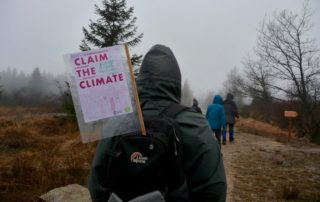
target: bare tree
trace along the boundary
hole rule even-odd
[[[223,84],[223,88],[222,90],[224,94],[229,93],[235,94],[239,94],[241,95],[243,94],[242,89],[239,85],[240,84],[244,83],[243,82],[242,78],[237,67],[235,67],[230,71],[228,72],[227,77]]]
[[[199,97],[200,108],[203,110],[203,113],[206,113],[206,111],[209,105],[213,103],[213,99],[215,94],[213,90],[210,90],[208,91],[202,95],[200,96]]]
[[[244,70],[244,74],[243,78],[242,83],[237,87],[241,89],[242,95],[252,97],[252,105],[256,106],[256,112],[260,118],[266,121],[270,121],[270,109],[272,106],[272,102],[273,98],[272,94],[272,90],[270,86],[273,80],[273,76],[268,68],[264,64],[263,60],[254,60],[249,56],[243,61]]]
[[[230,93],[234,95],[235,99],[235,101],[240,108],[243,104],[243,97],[244,97],[248,96],[245,85],[244,80],[237,67],[235,67],[228,73],[227,78],[224,82],[224,86],[222,92],[225,95],[227,95],[227,93]]]
[[[253,98],[266,98],[266,96],[271,96],[271,86],[270,88],[273,79],[272,75],[269,69],[264,66],[263,61],[259,60],[256,61],[249,57],[249,56],[243,61],[244,71],[242,93],[250,96]]]
[[[300,15],[284,10],[280,12],[275,12],[273,18],[268,20],[264,18],[258,30],[258,39],[256,53],[265,63],[264,68],[269,68],[275,80],[270,84],[272,88],[282,91],[290,98],[299,104],[301,133],[300,135],[313,134],[319,130],[320,126],[319,120],[314,113],[319,104],[318,100],[319,96],[319,83],[315,83],[320,80],[319,49],[315,46],[314,39],[309,39],[308,34],[312,27],[310,22],[312,13],[306,0]]]

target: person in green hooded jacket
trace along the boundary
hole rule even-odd
[[[195,112],[192,108],[180,112],[176,117],[178,124],[176,127],[177,135],[180,140],[182,150],[183,160],[182,164],[186,177],[189,191],[190,201],[195,202],[222,202],[226,200],[226,195],[227,187],[223,161],[218,142],[212,135],[211,129],[203,115]],[[172,103],[180,103],[181,93],[181,72],[175,57],[170,48],[162,45],[155,45],[148,51],[143,60],[137,80],[138,91],[140,102],[144,103],[142,109],[143,115],[158,115]],[[106,173],[106,148],[110,148],[112,139],[104,139],[99,142],[93,162],[89,178],[88,187],[91,195],[92,201],[105,201],[106,190],[103,185]]]

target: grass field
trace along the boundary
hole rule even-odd
[[[80,136],[76,125],[68,121],[62,116],[56,116],[47,110],[17,108],[13,109],[5,108],[0,108],[0,201],[38,201],[39,196],[54,188],[76,183],[85,186],[89,172],[90,164],[94,154],[96,143],[83,144],[80,140]],[[314,152],[313,149],[319,150],[319,146],[311,144],[302,139],[287,142],[286,132],[273,126],[250,119],[243,119],[236,125],[241,133],[248,133],[252,136],[265,138],[258,144],[258,139],[250,138],[234,144],[241,146],[238,151],[234,150],[234,154],[229,163],[233,170],[234,180],[233,201],[320,201],[320,156],[318,152]],[[270,147],[274,144],[278,147]]]
[[[0,201],[38,201],[38,197],[42,194],[54,188],[74,183],[85,185],[89,171],[89,167],[95,150],[95,143],[87,144],[82,144],[77,130],[77,126],[61,117],[54,117],[54,115],[50,115],[45,111],[34,109],[6,109],[0,108]]]
[[[238,142],[230,148],[233,152],[232,157],[231,164],[234,176],[234,180],[233,199],[230,201],[253,201],[257,202],[272,201],[280,201],[313,202],[320,201],[320,146],[309,142],[305,139],[299,139],[295,138],[288,140],[288,136],[287,132],[268,124],[249,119],[245,119],[238,123]]]

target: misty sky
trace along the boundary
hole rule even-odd
[[[132,49],[131,53],[145,54],[153,44],[163,44],[171,48],[178,60],[182,73],[183,80],[188,79],[189,84],[196,94],[203,93],[208,90],[218,91],[222,87],[227,75],[234,66],[241,67],[241,62],[247,54],[252,52],[256,42],[256,31],[260,22],[265,16],[272,15],[275,10],[287,9],[296,12],[300,12],[303,0],[178,0],[128,0],[128,6],[134,6],[134,14],[137,18],[138,31],[144,33],[142,41],[136,48]],[[65,73],[63,55],[68,53],[79,52],[79,44],[83,38],[82,27],[89,25],[89,19],[93,20],[98,17],[94,14],[94,4],[102,5],[100,0],[0,0],[0,71],[6,70],[8,67],[29,73],[38,66],[42,72]],[[313,19],[314,26],[312,36],[318,39],[316,44],[320,45],[320,0],[309,0],[315,13]]]

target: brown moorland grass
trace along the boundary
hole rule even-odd
[[[266,135],[273,136],[282,136],[287,137],[287,132],[282,129],[279,128],[279,127],[266,123],[249,118],[247,119],[241,119],[241,121],[237,122],[236,125],[242,132],[247,132],[253,134],[264,136]]]
[[[0,201],[38,201],[39,196],[54,188],[76,183],[85,186],[89,172],[91,161],[94,154],[96,143],[85,144],[81,143],[77,126],[61,117],[45,113],[24,109],[9,110],[0,108]],[[287,141],[287,133],[273,126],[250,119],[242,119],[237,124],[237,129],[241,130],[239,135],[246,137],[245,132],[255,134],[255,137],[263,137],[260,143],[251,137],[240,142],[236,139],[236,144],[231,146],[243,145],[240,150],[236,152],[232,163],[235,173],[234,201],[320,201],[320,177],[320,162],[318,146],[296,139],[290,142]],[[7,116],[1,113],[6,112]]]
[[[74,183],[85,185],[89,171],[90,164],[95,150],[95,143],[85,144],[81,143],[79,133],[75,124],[62,120],[63,117],[54,117],[54,115],[44,113],[41,109],[39,112],[34,109],[8,109],[0,108],[0,201],[39,201],[38,197],[42,194],[54,188],[63,186]]]
[[[23,115],[29,115],[42,114],[47,113],[54,112],[53,110],[48,107],[33,108],[15,107],[4,107],[0,106],[0,117],[7,117]]]

